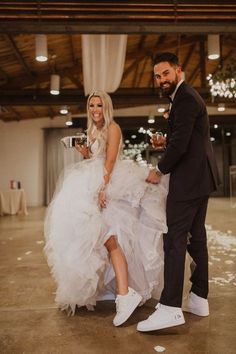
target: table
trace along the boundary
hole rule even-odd
[[[4,191],[0,191],[0,215],[2,216],[8,214],[13,215],[17,214],[21,214],[28,215],[27,209],[26,198],[25,194],[24,189],[9,189],[11,190]]]

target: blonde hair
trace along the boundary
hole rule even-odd
[[[92,136],[93,136],[94,131],[96,135],[96,139],[98,142],[98,150],[97,154],[105,153],[106,149],[107,138],[108,132],[108,128],[110,124],[114,121],[113,116],[113,106],[111,98],[105,91],[96,91],[92,93],[88,96],[87,103],[87,116],[88,120],[87,127],[87,134],[90,141]],[[96,125],[93,120],[89,109],[90,101],[92,97],[98,97],[101,99],[103,111],[104,124],[101,129],[97,129]]]

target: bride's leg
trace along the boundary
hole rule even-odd
[[[110,238],[106,241],[105,245],[110,255],[113,267],[115,272],[116,278],[117,287],[116,308],[116,315],[113,320],[113,324],[116,326],[119,326],[125,322],[130,316],[138,305],[142,299],[141,295],[140,295],[133,289],[128,286],[128,267],[126,259],[124,253],[119,245],[115,236],[110,236]]]
[[[121,248],[118,243],[116,236],[110,236],[110,238],[106,241],[105,246],[109,252],[116,277],[117,289],[117,293],[120,295],[124,295],[128,293],[128,267],[126,259],[124,254]]]

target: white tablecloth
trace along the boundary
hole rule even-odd
[[[17,214],[22,214],[26,215],[28,214],[27,209],[26,198],[25,193],[23,189],[12,189],[10,190],[4,191],[0,191],[0,215],[2,216],[6,214],[14,215]]]

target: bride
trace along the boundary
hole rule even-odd
[[[58,183],[56,191],[47,211],[45,221],[45,253],[53,276],[57,285],[56,302],[60,308],[74,314],[76,307],[85,306],[90,307],[96,305],[96,300],[105,298],[106,294],[111,293],[116,297],[116,315],[113,321],[114,326],[119,326],[127,320],[139,304],[152,297],[158,298],[162,289],[163,273],[163,257],[162,234],[167,231],[165,210],[166,198],[168,191],[168,176],[163,176],[161,183],[157,185],[149,184],[145,181],[149,172],[149,168],[139,166],[136,162],[128,160],[122,160],[122,134],[119,126],[113,119],[113,108],[110,96],[106,92],[98,91],[93,93],[88,97],[87,106],[88,127],[87,125],[87,145],[76,145],[76,149],[84,156],[84,160],[76,164],[65,173],[62,181]]]

